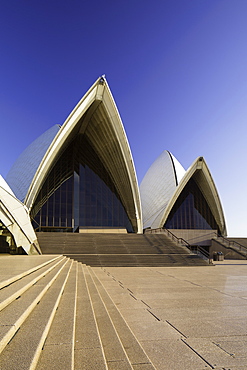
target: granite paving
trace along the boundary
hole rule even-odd
[[[76,369],[145,370],[155,369],[160,370],[201,370],[206,369],[239,370],[247,369],[247,261],[226,260],[217,262],[212,266],[163,267],[159,266],[119,267],[106,266],[89,268],[78,264],[78,271],[75,263],[71,270],[65,288],[61,291],[61,285],[67,275],[70,263],[66,265],[59,276],[24,324],[3,351],[0,357],[0,367],[5,370],[27,369],[41,346],[38,335],[53,309],[56,296],[62,296],[51,328],[45,342],[38,369],[57,368],[66,370],[72,366]],[[1,314],[0,335],[13,328],[16,321],[16,315],[25,311],[29,301],[36,297],[48,279],[48,273],[42,278],[4,309]],[[16,258],[4,256],[0,259],[1,277],[3,284],[10,277],[9,268],[18,279],[28,271],[34,271],[39,266],[58,256],[51,256],[23,257]],[[5,289],[11,294],[23,284],[18,280]],[[49,273],[51,277],[56,273],[57,267]],[[21,361],[14,358],[13,353],[17,353]],[[27,275],[22,281],[30,281]],[[35,271],[32,276],[39,275]]]
[[[127,324],[138,340],[155,368],[161,370],[194,369],[199,370],[206,369],[239,370],[247,369],[247,261],[227,260],[216,262],[214,266],[192,267],[92,267],[93,271],[101,282]]]

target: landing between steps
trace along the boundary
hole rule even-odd
[[[0,289],[5,286],[17,280],[43,266],[49,263],[54,259],[61,258],[61,255],[28,255],[30,256],[24,255],[12,255],[0,254]]]

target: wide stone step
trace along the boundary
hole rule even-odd
[[[0,313],[0,344],[1,348],[0,365],[1,370],[32,369],[57,369],[66,370],[95,369],[99,370],[132,369],[154,369],[146,355],[108,295],[98,279],[86,265],[61,257],[47,266],[46,271],[43,267],[38,271],[42,273],[37,277],[37,271],[31,274],[33,285],[28,287],[18,298],[11,302]],[[27,285],[31,284],[28,279]],[[21,280],[16,283],[20,284]],[[26,281],[26,277],[22,278]]]
[[[97,290],[93,280],[88,270],[85,268],[85,275],[92,303],[96,321],[100,337],[107,366],[108,370],[123,369],[133,369],[131,365],[125,350],[117,333],[111,319],[105,306]]]
[[[33,272],[49,263],[54,259],[60,258],[60,256],[56,254],[53,258],[51,255],[34,256],[30,256],[27,258],[24,256],[12,255],[14,256],[8,256],[0,259],[0,289],[11,284],[16,281]]]
[[[179,254],[190,253],[184,248],[177,245],[165,235],[159,235],[153,234],[149,235],[125,234],[115,236],[111,234],[92,234],[88,235],[84,234],[64,233],[36,233],[43,253],[80,254],[155,254],[164,254],[171,253]]]
[[[65,370],[74,369],[74,339],[77,292],[77,273],[78,263],[74,261],[57,310],[55,316],[43,347],[41,353],[36,369],[39,370],[44,369]]]
[[[68,277],[72,262],[68,262],[64,267],[46,293],[32,311],[26,320],[23,322],[18,331],[2,352],[0,358],[0,368],[4,370],[29,369],[34,369],[37,364],[39,357],[57,309]],[[6,310],[3,310],[2,313]]]
[[[74,370],[91,369],[103,370],[107,369],[106,361],[101,341],[94,311],[92,305],[92,301],[88,290],[88,286],[85,279],[85,266],[79,263],[78,268],[78,276],[77,299],[76,313],[75,334]]]
[[[206,262],[199,257],[195,255],[185,254],[164,254],[160,255],[154,254],[155,255],[147,254],[149,255],[137,254],[108,254],[110,255],[102,254],[103,255],[97,254],[66,254],[66,256],[70,258],[78,261],[90,266],[97,267],[102,267],[106,266],[111,267],[130,267],[145,266],[150,267],[181,266],[202,265],[206,265]]]
[[[116,331],[121,341],[123,347],[128,357],[130,363],[134,369],[140,369],[151,370],[155,369],[155,368],[146,354],[141,345],[130,329],[126,322],[113,302],[100,281],[94,273],[92,269],[88,268],[97,290],[101,298],[113,324]]]
[[[45,273],[43,278],[39,280],[15,300],[0,312],[0,352],[2,352],[5,347],[11,339],[16,333],[27,318],[36,307],[37,305],[58,276],[68,261],[68,259],[64,259],[54,266],[52,270]]]
[[[65,257],[60,256],[50,261],[50,263],[43,264],[37,269],[30,273],[23,275],[23,277],[18,279],[14,281],[10,284],[6,285],[6,281],[4,287],[0,291],[0,311],[13,301],[19,297],[28,289],[37,282],[44,276],[48,273],[62,261]]]

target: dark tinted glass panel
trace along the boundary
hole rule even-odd
[[[183,191],[180,195],[175,204],[169,216],[167,221],[164,226],[165,228],[172,229],[218,229],[217,224],[209,207],[204,197],[196,183],[192,178],[186,186]]]
[[[87,139],[80,134],[69,146],[61,156],[50,173],[41,190],[36,200],[32,210],[32,216],[40,226],[40,229],[59,229],[67,231],[76,231],[80,227],[118,227],[125,228],[130,232],[134,231],[111,177],[107,171],[96,153]]]

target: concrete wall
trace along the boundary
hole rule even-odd
[[[169,231],[170,231],[179,238],[183,238],[185,240],[190,244],[193,245],[210,246],[211,244],[211,240],[216,237],[217,231],[215,230],[202,230],[190,229],[192,230],[186,229],[169,229]]]
[[[247,238],[239,237],[228,237],[226,238],[230,241],[234,241],[237,242],[246,247],[247,247]]]
[[[222,252],[224,255],[224,259],[246,259],[243,255],[228,247],[215,240],[212,240],[212,242],[210,250],[210,258],[213,258],[213,253],[216,252]]]
[[[79,233],[85,233],[102,234],[127,234],[127,230],[123,228],[100,228],[94,227],[96,228],[91,227],[93,228],[81,228],[79,229]]]

